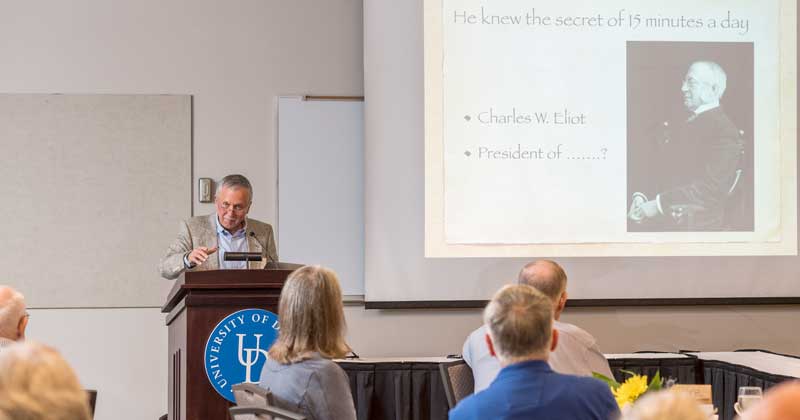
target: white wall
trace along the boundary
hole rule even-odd
[[[152,0],[79,0],[68,2],[36,0],[25,2],[0,1],[0,91],[28,93],[186,93],[194,95],[194,177],[218,177],[237,170],[249,176],[257,188],[252,216],[272,223],[275,216],[275,189],[273,97],[282,94],[326,94],[359,95],[363,93],[361,1],[355,0],[236,1],[178,0],[167,2]],[[97,419],[141,420],[154,418],[166,412],[167,346],[163,317],[156,308],[33,310],[29,334],[32,338],[56,345],[76,368],[85,386],[99,389]],[[760,347],[782,352],[800,353],[800,339],[791,323],[797,319],[797,307],[715,307],[707,308],[609,309],[568,310],[563,319],[583,325],[597,336],[605,352],[622,352],[643,349],[673,350],[679,348],[723,350],[741,347]],[[352,345],[361,356],[402,355],[437,355],[460,352],[463,337],[480,322],[478,310],[436,311],[366,311],[360,306],[346,307]],[[212,211],[208,205],[196,205],[196,215]],[[153,265],[154,276],[156,261],[139,261],[131,263]],[[43,197],[43,205],[58,206]]]
[[[746,348],[761,348],[781,353],[800,354],[800,337],[795,333],[798,316],[798,308],[790,306],[721,306],[715,307],[605,308],[567,308],[560,320],[578,324],[595,335],[604,353],[624,353],[642,350],[669,351],[686,350],[727,351]],[[347,306],[345,310],[348,326],[350,344],[359,356],[424,356],[460,353],[465,336],[481,324],[480,310],[365,310],[359,306]]]

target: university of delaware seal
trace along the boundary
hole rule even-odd
[[[261,309],[245,309],[229,314],[213,329],[205,347],[204,360],[205,369],[209,382],[218,393],[231,402],[235,402],[231,388],[232,385],[243,382],[257,383],[263,365],[267,358],[267,351],[278,336],[279,326],[277,314]]]

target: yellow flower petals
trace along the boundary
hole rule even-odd
[[[647,376],[633,375],[624,382],[616,389],[612,389],[612,392],[620,408],[621,408],[628,404],[633,402],[648,390]]]

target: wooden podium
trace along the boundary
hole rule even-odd
[[[283,285],[290,272],[302,265],[277,262],[277,268],[260,270],[221,270],[188,272],[177,281],[170,292],[161,312],[167,313],[169,359],[168,420],[223,420],[229,418],[228,408],[231,404],[214,390],[205,374],[204,357],[205,345],[213,328],[228,315],[236,311],[249,308],[262,308],[277,314],[278,299]]]

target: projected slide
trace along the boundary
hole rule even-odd
[[[779,0],[637,2],[428,0],[426,4],[426,256],[478,256],[749,255],[796,254],[796,155],[795,4]]]

